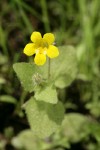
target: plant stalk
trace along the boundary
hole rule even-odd
[[[50,68],[51,70],[50,65],[51,65],[50,62],[50,58],[48,58],[48,80],[50,77]]]

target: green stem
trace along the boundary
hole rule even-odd
[[[50,77],[50,58],[48,58],[48,80]]]
[[[94,34],[93,34],[94,32],[92,27],[93,21],[92,23],[92,19],[91,17],[88,13],[87,0],[81,0],[83,1],[78,0],[79,4],[80,15],[81,19],[83,34],[83,41],[86,46],[87,50],[86,59],[86,64],[87,62],[86,67],[87,68],[89,72],[91,72],[94,64],[94,63],[95,62],[90,60],[94,60],[95,51]],[[87,67],[88,65],[88,69]]]
[[[50,31],[50,26],[48,13],[47,6],[47,1],[45,0],[41,0],[41,5],[42,11],[42,15],[43,19],[42,17],[43,20],[45,31],[48,32]]]

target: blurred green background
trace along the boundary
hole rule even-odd
[[[98,0],[4,0],[0,2],[0,150],[63,150],[67,149],[72,150],[100,150],[100,1]],[[34,136],[31,132],[24,113],[21,108],[21,104],[31,95],[28,93],[24,92],[22,87],[14,72],[12,67],[13,63],[17,62],[28,61],[28,59],[23,53],[23,49],[25,45],[29,42],[30,36],[33,31],[38,31],[43,34],[47,32],[51,32],[55,34],[56,38],[56,46],[65,45],[71,45],[75,47],[77,55],[78,63],[78,74],[75,81],[68,87],[60,91],[60,98],[63,102],[65,106],[66,110],[66,119],[60,132],[52,135],[49,139],[41,140]]]

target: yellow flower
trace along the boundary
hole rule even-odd
[[[55,38],[53,34],[52,33],[48,33],[44,34],[44,36],[42,37],[40,32],[33,32],[30,38],[32,39],[30,40],[34,43],[29,43],[25,46],[24,51],[24,52],[27,56],[31,56],[35,54],[34,60],[35,64],[39,65],[43,65],[46,61],[46,55],[50,58],[54,58],[58,56],[59,54],[58,48],[55,46],[53,44],[55,40]]]

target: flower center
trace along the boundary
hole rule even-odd
[[[38,54],[38,53],[46,55],[47,53],[47,48],[46,47],[42,48],[44,47],[40,47],[34,51],[36,52],[34,53]]]

